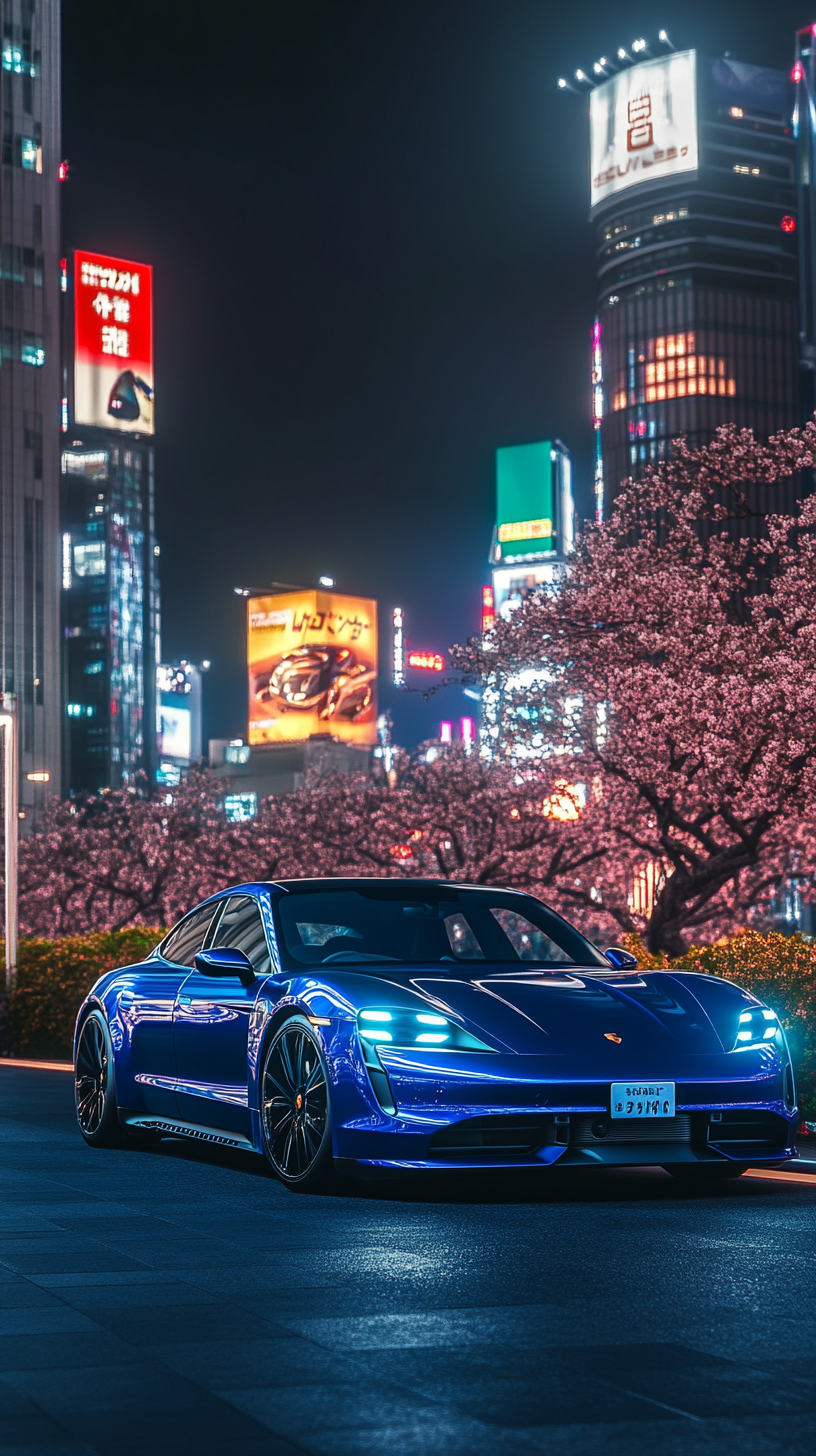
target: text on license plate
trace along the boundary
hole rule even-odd
[[[675,1084],[671,1082],[645,1082],[613,1083],[611,1087],[610,1109],[612,1118],[674,1117],[675,1113]]]

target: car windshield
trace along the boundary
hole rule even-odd
[[[281,895],[277,905],[285,960],[293,967],[336,964],[360,968],[384,964],[430,964],[448,966],[463,962],[499,962],[531,969],[607,965],[600,953],[573,928],[539,902],[526,895],[435,886],[406,887],[383,883],[363,887],[294,891]]]

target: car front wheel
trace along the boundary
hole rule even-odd
[[[270,1041],[264,1060],[261,1081],[261,1117],[265,1151],[274,1171],[281,1182],[294,1189],[311,1191],[324,1187],[331,1181],[333,1171],[330,1109],[327,1066],[319,1043],[308,1021],[299,1016],[287,1020]]]
[[[114,1082],[114,1059],[109,1030],[103,1014],[98,1010],[92,1010],[83,1021],[77,1041],[75,1072],[75,1100],[77,1119],[81,1134],[88,1144],[95,1147],[112,1147],[121,1145],[122,1139],[118,1121]]]

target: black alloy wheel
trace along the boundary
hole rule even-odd
[[[332,1174],[332,1148],[327,1069],[319,1042],[305,1017],[296,1017],[285,1022],[271,1041],[264,1060],[261,1081],[261,1110],[265,1152],[278,1178],[289,1187],[300,1189],[314,1189],[327,1184]]]
[[[75,1070],[75,1099],[78,1124],[83,1138],[92,1146],[116,1146],[121,1142],[114,1088],[114,1073],[113,1054],[109,1031],[104,1017],[100,1011],[92,1010],[83,1022],[77,1042]]]
[[[706,1162],[704,1163],[695,1163],[663,1165],[664,1170],[672,1176],[681,1180],[700,1183],[714,1182],[739,1178],[745,1173],[750,1165],[730,1162],[715,1163]]]

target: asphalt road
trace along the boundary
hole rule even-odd
[[[351,1185],[348,1197],[289,1194],[252,1156],[170,1140],[151,1151],[92,1151],[74,1129],[69,1075],[0,1067],[0,1453],[31,1456],[274,1456],[305,1452],[328,1456],[517,1456],[540,1451],[556,1456],[744,1456],[813,1454],[813,1279],[816,1185],[743,1178],[722,1190],[690,1191],[657,1170],[513,1185]]]

